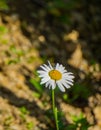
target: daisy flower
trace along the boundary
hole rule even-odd
[[[56,86],[58,86],[61,91],[64,92],[65,92],[65,88],[70,88],[71,85],[73,85],[73,77],[74,79],[73,73],[67,71],[63,65],[58,63],[53,67],[50,63],[48,60],[48,65],[44,64],[39,67],[42,69],[37,71],[39,75],[40,79],[41,77],[41,83],[39,84],[45,84],[45,87],[49,87],[50,88],[55,89]]]

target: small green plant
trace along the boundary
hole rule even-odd
[[[34,125],[33,122],[28,122],[27,121],[26,126],[28,130],[33,130]]]
[[[8,42],[7,38],[6,40],[5,37],[6,33],[7,35],[8,30],[4,25],[0,25],[0,44],[7,44]]]
[[[19,57],[24,55],[24,51],[16,48],[14,45],[11,45],[10,47],[10,51],[11,51],[17,55]]]
[[[16,57],[12,57],[8,58],[7,62],[6,62],[8,65],[13,64],[19,63],[21,61],[21,57],[26,53],[22,50],[18,49],[13,45],[12,44],[9,48],[10,52],[11,52],[11,56],[14,55]]]
[[[25,124],[27,129],[29,130],[33,130],[34,125],[33,122],[28,122],[26,118],[26,117],[29,113],[29,112],[24,106],[20,108],[20,113],[21,111],[20,116],[21,118]]]
[[[12,118],[13,120],[12,116],[9,116],[5,119],[4,124],[5,128],[9,128],[12,122]]]
[[[26,121],[26,115],[30,113],[29,112],[25,107],[21,107],[20,110],[21,114],[20,112],[20,116],[25,123]]]
[[[83,115],[82,113],[78,116],[72,116],[72,119],[73,123],[68,125],[69,126],[65,128],[68,130],[78,130],[76,129],[83,130],[88,130],[88,128],[92,125],[89,124],[87,120]]]
[[[6,34],[8,32],[7,28],[3,25],[0,25],[0,35]]]
[[[8,59],[7,63],[8,65],[13,64],[19,63],[20,61],[20,59],[18,58],[14,58],[16,59]]]

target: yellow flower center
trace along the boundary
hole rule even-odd
[[[56,80],[60,80],[62,78],[62,74],[57,70],[52,70],[49,72],[49,77],[50,75],[51,79]]]

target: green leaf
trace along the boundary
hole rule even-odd
[[[34,79],[30,79],[30,82],[35,88],[38,92],[42,93],[43,91],[42,87],[39,82],[38,82]]]
[[[14,58],[16,59],[9,59],[7,62],[8,65],[13,64],[15,64],[21,61],[20,60],[19,58]]]
[[[78,127],[74,124],[69,124],[66,128],[66,130],[76,130],[77,128]]]
[[[41,95],[39,93],[35,92],[33,92],[33,96],[39,98],[40,98]]]
[[[82,119],[84,118],[83,115],[83,113],[79,113],[81,114],[78,116],[73,115],[72,118],[73,122],[77,122]]]

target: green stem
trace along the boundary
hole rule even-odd
[[[55,106],[55,101],[54,94],[54,90],[52,90],[52,100],[53,112],[55,120],[56,126],[56,130],[59,130],[58,121],[58,113],[56,112],[58,112],[56,107]]]

